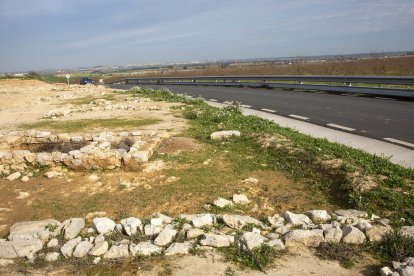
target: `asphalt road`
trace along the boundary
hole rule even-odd
[[[268,89],[188,86],[144,86],[155,88],[166,87],[175,93],[183,93],[193,96],[200,96],[207,100],[220,102],[233,101],[241,102],[246,107],[300,120],[334,129],[393,143],[409,148],[414,149],[414,102],[379,98],[359,97],[347,95],[293,91],[272,90]],[[135,85],[110,85],[115,88],[128,89]]]

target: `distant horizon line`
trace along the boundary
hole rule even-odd
[[[67,72],[74,71],[96,69],[105,67],[108,69],[116,67],[126,68],[130,67],[134,68],[153,66],[163,66],[182,65],[205,64],[252,61],[282,61],[304,59],[315,59],[347,57],[351,57],[355,56],[366,57],[372,56],[373,57],[383,56],[392,54],[394,55],[403,54],[407,55],[414,54],[414,50],[402,50],[398,51],[376,51],[370,52],[348,53],[332,54],[310,55],[303,55],[276,57],[266,57],[244,58],[219,59],[184,61],[167,62],[163,63],[160,62],[146,63],[121,64],[85,66],[69,68],[54,68],[34,70],[11,71],[5,72],[7,71],[0,72],[0,74],[9,74],[24,73],[35,72],[37,73],[57,71]]]

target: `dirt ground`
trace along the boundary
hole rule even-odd
[[[31,178],[29,182],[24,183],[19,180],[11,181],[0,179],[0,238],[6,236],[11,225],[20,221],[36,220],[54,218],[62,221],[71,217],[82,217],[91,212],[104,211],[108,216],[117,221],[128,216],[147,217],[156,212],[161,212],[173,216],[180,214],[206,212],[203,204],[210,203],[219,196],[230,198],[235,193],[245,193],[252,202],[243,209],[235,209],[230,212],[262,217],[289,210],[298,212],[313,209],[322,209],[333,210],[338,207],[328,201],[322,195],[316,194],[303,184],[290,179],[281,173],[265,170],[243,175],[234,171],[225,152],[218,152],[210,145],[202,144],[193,139],[181,136],[188,123],[173,109],[152,110],[142,110],[128,111],[124,110],[98,111],[78,113],[56,119],[61,121],[83,119],[116,118],[148,118],[162,120],[158,123],[141,127],[142,129],[159,130],[166,130],[171,133],[172,137],[164,141],[142,172],[129,172],[121,170],[101,172],[73,172],[62,168],[63,176],[51,179],[42,176]],[[113,96],[112,102],[122,102],[127,95],[112,94],[113,90],[98,86],[87,86],[52,84],[31,80],[1,80],[0,85],[0,96],[2,103],[0,110],[0,131],[5,132],[18,129],[19,125],[41,121],[45,111],[53,110],[69,102],[86,97],[99,98],[109,94]],[[140,264],[127,267],[123,274],[150,275],[224,275],[229,267],[236,272],[235,275],[258,275],[263,273],[244,270],[223,261],[221,256],[211,252],[204,258],[191,256],[172,258],[150,265],[150,269],[140,269]],[[377,263],[369,258],[362,260],[354,269],[343,269],[338,263],[318,260],[311,252],[305,250],[283,256],[266,272],[270,275],[369,275],[373,272],[369,268]],[[40,269],[30,269],[22,274],[37,273],[51,275],[71,274],[65,265],[57,264]],[[21,275],[22,268],[17,265],[5,269],[0,267],[0,275]],[[172,107],[178,104],[158,102],[143,102],[142,106],[155,105],[162,107]],[[254,185],[242,181],[249,177],[256,177],[260,184]],[[76,274],[105,274],[98,267],[96,272],[88,273],[78,270]],[[117,276],[119,271],[112,274]]]

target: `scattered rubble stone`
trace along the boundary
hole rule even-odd
[[[136,255],[149,256],[155,254],[160,254],[162,251],[162,247],[160,247],[151,243],[152,242],[141,242],[136,245],[132,244],[131,243],[130,248],[131,253],[134,257]]]
[[[220,197],[213,201],[213,204],[218,207],[220,208],[224,208],[228,206],[232,206],[233,204],[233,202],[231,201]]]
[[[115,259],[126,258],[130,255],[129,254],[128,244],[120,244],[118,245],[114,245],[107,251],[103,257],[105,258],[103,259]]]
[[[361,244],[365,242],[366,240],[366,238],[363,232],[357,228],[352,226],[345,226],[342,228],[343,234],[342,240],[344,243],[355,244]]]
[[[252,250],[256,248],[261,246],[266,240],[266,238],[261,235],[257,233],[249,232],[245,232],[241,237],[244,241],[245,242],[248,249]]]
[[[195,227],[200,228],[207,225],[208,226],[212,225],[213,223],[213,219],[211,215],[209,214],[202,214],[204,215],[200,215],[191,220],[191,221],[194,226]]]
[[[62,174],[62,172],[53,171],[49,171],[45,173],[44,176],[50,179],[53,178],[58,177],[56,176],[61,176]]]
[[[81,237],[78,237],[71,240],[70,240],[62,246],[60,250],[63,256],[67,258],[72,257],[73,252],[75,248],[81,241],[82,240]]]
[[[317,247],[321,244],[320,243],[324,241],[323,230],[318,229],[308,230],[302,230],[296,229],[289,232],[284,236],[285,244],[288,247],[294,247],[298,245],[302,245],[310,247]]]
[[[95,244],[91,250],[89,251],[89,255],[94,256],[99,256],[103,255],[108,251],[109,245],[107,241],[101,241],[97,243],[95,241]]]
[[[233,197],[233,202],[239,204],[248,204],[250,202],[247,197],[246,195],[242,194],[234,194]]]
[[[311,219],[307,216],[303,214],[295,214],[291,212],[287,211],[286,213],[285,211],[284,217],[287,222],[293,225],[299,225],[306,226],[312,224],[312,223]]]
[[[243,180],[242,182],[246,184],[254,185],[259,183],[259,180],[255,178],[251,177],[248,178]]]
[[[197,238],[204,234],[204,231],[200,229],[189,229],[186,233],[186,238],[189,240]]]
[[[232,131],[221,131],[213,132],[210,137],[213,140],[223,140],[232,137],[239,137],[241,135],[239,131],[234,131],[234,130]]]
[[[164,254],[167,256],[181,254],[188,254],[191,248],[192,248],[192,244],[189,242],[186,242],[182,243],[174,243],[172,244],[166,249]]]
[[[65,239],[69,240],[73,239],[78,236],[82,229],[83,228],[85,227],[85,219],[83,218],[72,218],[68,220],[67,219],[64,223],[63,221],[64,228],[63,226],[64,231],[64,235]]]
[[[95,227],[98,232],[98,233],[103,234],[109,233],[113,231],[114,231],[115,225],[116,225],[114,221],[106,217],[101,217],[103,218],[94,218],[93,221]]]
[[[81,258],[89,255],[95,257],[93,264],[101,261],[101,256],[105,259],[120,259],[138,255],[148,256],[163,253],[167,256],[181,254],[188,254],[192,247],[200,245],[202,250],[229,246],[235,242],[245,244],[250,251],[264,244],[272,247],[276,250],[285,250],[285,248],[302,246],[317,247],[323,242],[340,242],[354,244],[363,244],[367,238],[372,241],[382,239],[385,233],[392,229],[388,224],[382,225],[379,218],[360,218],[365,214],[350,210],[341,210],[340,214],[355,215],[346,219],[342,222],[336,221],[315,225],[311,222],[309,217],[303,214],[285,213],[286,220],[278,214],[269,217],[266,225],[260,221],[249,216],[222,214],[224,215],[198,214],[183,214],[178,218],[186,219],[193,224],[186,223],[175,229],[179,224],[170,217],[160,214],[155,214],[150,223],[143,226],[140,219],[132,217],[123,220],[118,224],[106,217],[94,218],[93,223],[98,232],[92,231],[90,236],[82,241],[81,232],[85,226],[85,218],[73,218],[66,220],[62,223],[53,219],[37,221],[20,222],[13,225],[7,239],[0,239],[0,264],[9,264],[11,259],[25,257],[29,262],[33,262],[38,258],[44,258],[50,262],[58,260],[62,254],[64,258],[76,257]],[[410,257],[401,262],[393,262],[393,268],[385,267],[379,272],[383,275],[412,275],[414,267],[414,258]],[[44,247],[59,249],[59,240],[54,237],[62,234],[69,240],[60,247],[60,252],[37,253]],[[120,241],[112,240],[114,236],[108,236],[107,242],[104,235],[113,232],[117,226],[128,235],[124,240]],[[321,210],[314,210],[306,213],[316,221],[327,219],[329,215]],[[145,241],[134,244],[128,236],[132,236],[142,230],[145,235]],[[178,242],[174,240],[178,233],[186,236],[187,242]],[[411,235],[413,226],[404,226],[403,229],[407,235]],[[365,227],[366,236],[357,226],[372,224],[371,228]],[[214,227],[223,222],[227,227]],[[247,225],[251,230],[247,232],[242,228]],[[203,226],[211,226],[202,229]],[[90,218],[95,217],[89,214]]]
[[[12,174],[7,177],[6,179],[10,181],[13,181],[20,178],[21,177],[21,173],[20,172],[16,172]]]
[[[402,234],[407,236],[414,237],[414,226],[404,226],[402,227],[401,228],[401,232]]]
[[[73,256],[79,258],[86,256],[88,253],[94,246],[91,242],[87,241],[81,241],[76,247],[73,253]]]
[[[123,228],[127,235],[131,236],[136,234],[138,230],[142,230],[142,223],[140,219],[132,217],[129,218],[121,220],[121,224],[123,227]]]
[[[312,219],[314,222],[315,220],[318,222],[324,222],[331,219],[331,217],[326,210],[312,210],[307,212],[306,211],[306,215]]]
[[[220,235],[209,233],[203,235],[200,241],[200,244],[204,246],[219,247],[226,247],[230,245],[230,244],[234,242],[234,237],[229,235]]]
[[[59,244],[59,243],[58,239],[54,238],[52,239],[47,243],[47,247],[49,248],[53,248],[58,246]]]
[[[165,227],[159,234],[155,240],[154,239],[154,244],[160,246],[164,246],[170,243],[177,234],[179,232],[171,227]]]

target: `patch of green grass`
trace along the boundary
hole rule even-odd
[[[241,245],[236,242],[229,247],[221,248],[219,250],[225,257],[227,261],[230,261],[244,268],[248,267],[255,270],[259,270],[263,271],[270,264],[271,264],[276,256],[275,250],[271,247],[265,244],[260,247],[250,251],[243,245]]]
[[[38,79],[51,83],[67,83],[67,79],[64,77],[53,75],[40,75]],[[69,81],[73,84],[74,83],[73,80]]]
[[[355,261],[362,256],[362,251],[360,247],[347,244],[343,243],[322,243],[316,249],[315,255],[319,258],[325,260],[334,260],[339,262],[342,267],[350,269],[355,266]]]
[[[156,124],[162,121],[158,119],[122,119],[114,118],[112,119],[89,119],[81,120],[63,121],[47,120],[29,124],[22,124],[18,127],[21,129],[36,129],[49,130],[63,132],[67,132],[71,133],[80,131],[86,129],[90,130],[94,128],[122,129],[129,128],[135,128],[143,126]]]
[[[49,230],[50,232],[54,232],[58,227],[58,225],[56,224],[48,224],[45,229]]]
[[[403,261],[405,258],[414,256],[414,238],[403,234],[400,231],[396,230],[386,234],[381,241],[371,243],[368,246],[369,251],[385,259],[395,261]]]
[[[66,101],[65,100],[64,104],[70,103],[68,104],[76,105],[80,105],[89,104],[93,101],[99,99],[104,99],[109,101],[114,100],[116,99],[114,94],[106,94],[108,95],[103,95],[98,97],[90,96],[84,97]]]

